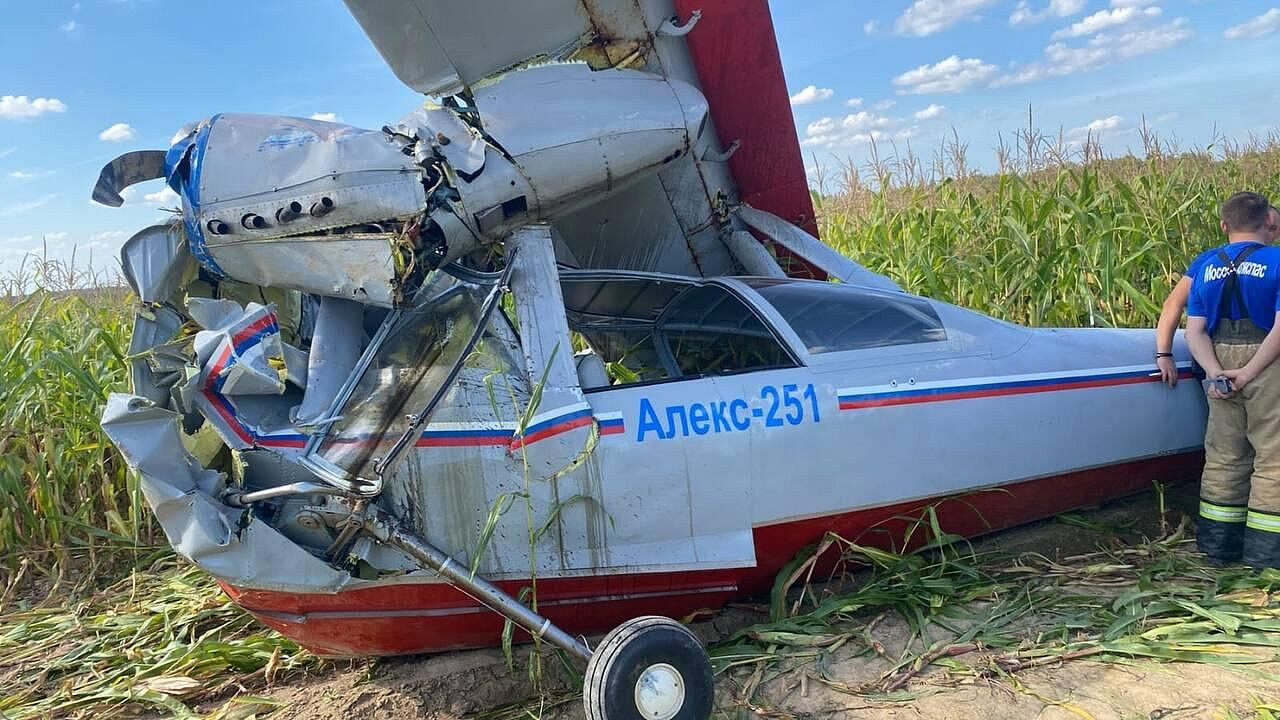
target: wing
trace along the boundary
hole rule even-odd
[[[445,95],[467,92],[517,67],[546,62],[584,61],[594,69],[625,66],[695,85],[706,98],[712,119],[698,148],[654,176],[552,222],[562,243],[562,261],[580,267],[611,267],[707,276],[737,272],[747,264],[735,256],[729,238],[733,232],[750,231],[770,246],[786,273],[804,277],[847,274],[817,258],[804,258],[737,219],[734,210],[742,203],[777,216],[816,238],[817,229],[767,0],[720,0],[707,7],[695,0],[478,0],[462,3],[445,0],[346,0],[347,6],[395,74],[408,86],[424,94]],[[485,114],[483,98],[475,104]]]

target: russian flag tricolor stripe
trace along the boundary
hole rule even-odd
[[[245,350],[259,343],[265,336],[279,332],[278,325],[274,314],[268,314],[237,332],[232,338],[232,343],[237,353],[243,354]]]
[[[919,383],[905,387],[898,385],[840,389],[838,393],[840,410],[849,410],[1050,392],[1160,382],[1159,374],[1148,365],[1082,372],[1013,376]],[[1190,364],[1179,367],[1179,377],[1191,378]]]
[[[508,447],[515,449],[598,422],[601,435],[611,435],[625,432],[621,413],[605,413],[594,417],[590,408],[584,405],[571,407],[568,412],[560,410],[537,417],[523,436],[517,436],[515,427],[509,424],[477,423],[444,423],[428,426],[414,444],[420,448],[473,447]],[[234,406],[227,397],[217,392],[217,382],[211,377],[204,393],[215,411],[243,443],[265,447],[304,448],[308,437],[297,433],[260,433],[238,417]],[[220,357],[214,369],[225,359]],[[348,442],[360,442],[354,438]]]
[[[601,435],[610,435],[621,434],[625,432],[623,417],[619,411],[596,414],[596,420],[599,426],[599,431]]]

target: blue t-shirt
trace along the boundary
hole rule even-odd
[[[1260,245],[1241,263],[1237,263],[1239,288],[1249,319],[1262,330],[1269,331],[1274,324],[1276,312],[1280,310],[1280,248],[1249,241],[1240,241],[1206,251],[1193,260],[1186,273],[1192,280],[1187,309],[1187,315],[1206,318],[1206,332],[1212,336],[1216,329],[1222,304],[1227,303],[1229,319],[1240,320],[1244,314],[1231,297],[1224,297],[1224,285],[1231,272],[1230,266],[1224,264],[1217,252],[1222,248],[1234,262],[1246,248],[1252,245]]]

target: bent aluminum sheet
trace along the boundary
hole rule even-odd
[[[176,349],[166,352],[162,347],[174,338],[183,324],[183,318],[175,311],[166,307],[160,307],[151,312],[139,312],[135,314],[129,349],[132,390],[161,406],[168,405],[169,389],[181,381],[187,357]]]
[[[241,517],[246,511],[231,508],[214,499],[225,483],[219,473],[201,468],[199,462],[185,450],[178,429],[178,415],[155,406],[143,397],[114,393],[109,396],[101,421],[105,433],[121,452],[130,468],[141,475],[141,488],[172,546],[182,555],[225,582],[262,588],[302,592],[337,590],[353,580],[314,557],[254,516]],[[244,519],[248,525],[237,530]]]
[[[121,261],[123,274],[140,299],[147,303],[162,302],[180,289],[183,278],[188,272],[194,270],[195,262],[189,251],[180,223],[172,222],[150,226],[140,231],[127,240],[121,250]]]
[[[399,305],[403,299],[401,285],[397,275],[392,236],[388,234],[344,234],[244,240],[236,243],[210,247],[210,251],[226,274],[240,281],[259,286],[291,289],[327,297],[341,298],[388,308]]]

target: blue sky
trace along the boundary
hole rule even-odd
[[[970,146],[970,157],[981,169],[993,169],[996,137],[1024,126],[1029,104],[1039,128],[1078,140],[1091,130],[1115,154],[1137,144],[1136,126],[1143,115],[1161,134],[1178,136],[1185,146],[1205,146],[1216,132],[1234,138],[1275,129],[1280,71],[1280,6],[1273,0],[774,0],[771,7],[807,167],[865,164],[873,138],[883,153],[908,146],[926,157],[953,131]],[[127,149],[165,148],[178,127],[217,112],[232,111],[308,116],[326,112],[349,124],[377,128],[411,110],[420,99],[396,80],[340,2],[292,1],[171,4],[157,0],[83,0],[79,2],[0,0],[5,25],[0,30],[0,275],[14,271],[23,255],[47,242],[51,256],[66,257],[76,247],[79,258],[110,267],[121,242],[175,203],[159,181],[137,186],[118,210],[90,203],[89,194],[101,166]]]

